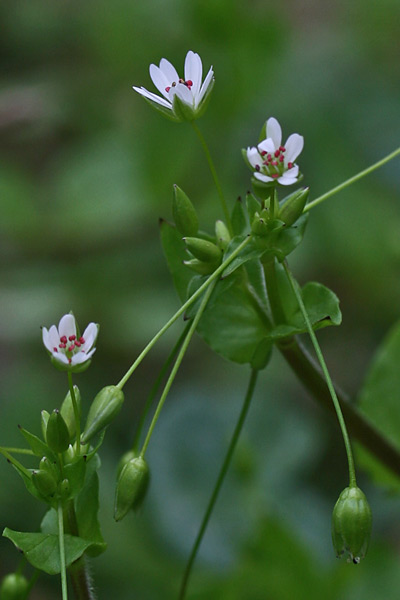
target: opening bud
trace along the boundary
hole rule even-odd
[[[85,427],[83,434],[82,432],[81,440],[83,444],[88,443],[92,438],[106,427],[118,414],[122,406],[124,399],[124,395],[121,389],[116,386],[106,386],[97,394],[90,408]]]
[[[346,551],[349,555],[349,560],[356,564],[365,556],[368,548],[371,533],[372,521],[372,516],[370,508],[364,493],[356,486],[351,486],[344,489],[340,495],[333,510],[332,521],[332,539],[334,548],[338,557],[341,557]]]
[[[55,409],[51,414],[48,420],[46,432],[46,441],[51,450],[57,453],[61,453],[68,449],[70,441],[70,437],[67,425],[58,409]]]
[[[29,582],[22,574],[18,573],[10,573],[4,577],[1,583],[0,590],[0,600],[26,600],[28,596],[29,590]]]
[[[173,198],[172,209],[174,222],[179,232],[187,236],[193,236],[197,233],[199,224],[196,211],[192,203],[186,194],[177,185],[173,185]]]
[[[149,480],[149,469],[145,460],[139,456],[127,462],[122,469],[117,481],[115,498],[114,515],[115,520],[119,521],[127,514],[130,509],[136,510],[141,506],[148,488]]]

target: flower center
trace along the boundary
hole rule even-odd
[[[168,93],[170,91],[171,87],[174,87],[178,84],[176,83],[181,83],[185,85],[190,91],[193,84],[192,80],[186,80],[186,81],[182,78],[180,78],[178,82],[172,82],[171,86],[167,86],[164,90]]]
[[[261,157],[264,159],[261,168],[258,164],[256,167],[256,171],[262,171],[262,173],[274,179],[282,176],[285,171],[293,167],[293,162],[288,162],[286,166],[284,162],[285,158],[284,153],[286,152],[286,148],[282,146],[278,146],[280,147],[272,153],[268,153],[267,151],[263,151],[259,152]]]
[[[68,338],[64,335],[59,338],[60,340],[58,347],[53,348],[54,352],[59,352],[59,351],[63,354],[67,356],[69,363],[71,363],[72,356],[81,351],[81,346],[85,343],[85,339],[81,336],[78,339],[76,335],[70,335]]]

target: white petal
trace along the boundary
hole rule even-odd
[[[275,150],[275,146],[273,141],[271,138],[267,138],[257,145],[260,152],[264,151],[269,153],[273,153]]]
[[[295,165],[291,168],[284,172],[283,176],[286,176],[292,178],[297,178],[299,173],[299,169],[298,165]]]
[[[169,97],[172,101],[175,94],[186,104],[193,107],[193,95],[186,85],[182,84],[183,83],[178,83],[175,87],[171,87],[169,93]]]
[[[55,349],[53,348],[56,347],[57,349],[60,342],[60,339],[58,331],[56,326],[54,325],[53,324],[50,328],[49,333],[49,342],[51,345],[51,350]]]
[[[44,327],[42,329],[42,337],[43,343],[48,351],[52,352],[54,347],[51,343],[48,329]]]
[[[166,88],[171,86],[173,80],[168,79],[165,75],[160,68],[153,64],[151,64],[149,69],[151,78],[154,84],[164,97],[168,98],[168,92],[166,92]]]
[[[176,84],[179,80],[179,76],[175,68],[167,59],[163,58],[160,62],[160,69],[169,83],[167,83],[167,85],[171,85],[171,83],[175,82]]]
[[[268,182],[273,181],[274,179],[268,176],[262,174],[258,172],[255,172],[254,175],[255,178],[261,180],[259,181]]]
[[[133,89],[143,96],[149,99],[154,102],[159,104],[167,108],[172,109],[172,107],[171,103],[164,99],[151,92],[150,92],[144,88],[140,88],[133,86]]]
[[[274,118],[272,117],[267,120],[266,131],[267,138],[272,138],[275,148],[278,149],[281,144],[282,137],[282,133],[281,128],[279,122]]]
[[[81,351],[74,355],[71,359],[71,365],[74,365],[83,363],[90,359],[96,349],[94,349],[87,353]]]
[[[64,353],[57,353],[53,352],[53,357],[59,362],[65,364],[69,364],[69,360]]]
[[[60,338],[65,335],[67,338],[72,335],[76,335],[76,325],[74,316],[70,314],[65,314],[61,319],[58,327],[58,331]]]
[[[258,148],[252,147],[253,148],[248,147],[247,150],[247,158],[251,166],[255,168],[257,166],[255,165],[261,166],[262,162],[261,158],[257,149]]]
[[[186,56],[185,63],[185,81],[191,80],[193,84],[191,91],[192,91],[194,97],[196,97],[199,93],[202,80],[202,62],[200,56],[196,53],[189,51]]]
[[[291,173],[292,171],[293,170],[289,170],[284,173],[281,177],[279,177],[277,181],[282,185],[291,185],[295,183],[297,183],[297,177],[292,177]]]
[[[295,133],[295,134],[290,135],[286,142],[285,146],[286,150],[285,155],[285,165],[289,162],[294,162],[301,152],[303,148],[304,144],[304,140],[303,136],[298,135],[300,134]]]
[[[82,337],[83,337],[85,341],[83,345],[81,346],[81,350],[82,350],[86,351],[91,349],[91,348],[95,342],[98,334],[98,325],[92,322],[86,327],[86,328],[84,332]]]
[[[200,91],[198,95],[195,99],[195,108],[199,105],[212,81],[214,75],[213,70],[213,68],[211,67],[201,87]]]

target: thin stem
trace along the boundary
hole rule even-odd
[[[275,324],[277,325],[285,323],[286,319],[282,305],[282,303],[279,292],[275,266],[275,257],[266,259],[263,263],[264,274],[272,314]]]
[[[8,453],[20,454],[27,455],[34,455],[33,451],[31,449],[27,449],[10,447],[1,447],[0,449],[0,453],[2,450]]]
[[[27,469],[5,449],[1,447],[0,448],[0,454],[2,454],[7,460],[9,462],[19,471],[24,474],[27,478],[31,479],[31,472]]]
[[[227,451],[214,488],[204,515],[186,566],[182,580],[179,595],[179,600],[183,600],[187,589],[188,582],[195,559],[217,499],[222,485],[231,462],[232,457],[234,452],[247,415],[254,391],[258,374],[258,371],[252,370],[245,398]]]
[[[355,182],[382,166],[400,154],[400,147],[385,157],[359,173],[322,195],[306,205],[303,212],[306,212],[313,208],[327,199],[345,188]]]
[[[227,226],[232,236],[233,235],[232,226],[229,212],[222,189],[220,184],[214,164],[211,155],[204,137],[195,121],[191,121],[192,126],[199,139],[207,160],[218,194],[225,217]]]
[[[190,321],[187,324],[160,370],[158,375],[152,387],[146,400],[134,438],[132,448],[133,452],[137,452],[140,439],[144,424],[149,411],[161,383],[168,369],[172,363],[187,334],[190,327]]]
[[[186,310],[203,292],[225,269],[251,240],[251,236],[248,236],[238,247],[210,276],[199,288],[181,307],[151,340],[138,357],[117,385],[121,390],[135,370],[158,340],[168,329]]]
[[[322,369],[336,412],[345,445],[348,462],[349,474],[349,486],[356,486],[356,479],[354,461],[350,441],[345,423],[338,399],[323,356],[318,342],[310,321],[297,284],[293,276],[286,263],[283,263],[289,282],[297,300],[318,359]]]
[[[80,437],[81,433],[80,428],[80,411],[77,402],[74,388],[72,379],[72,375],[70,371],[68,371],[68,377],[69,389],[72,401],[75,421],[76,435],[76,453],[79,457],[80,453]]]
[[[170,374],[165,386],[154,415],[144,442],[140,455],[143,458],[147,449],[150,439],[163,406],[176,375],[198,323],[202,315],[213,290],[216,284],[216,282],[208,288],[202,300],[198,310],[191,324]]]
[[[85,556],[83,556],[69,566],[68,570],[71,580],[76,600],[96,600],[95,595],[93,590],[92,579],[90,575],[86,561]],[[65,515],[68,533],[74,536],[79,536],[79,530],[73,500],[70,500],[65,509]]]
[[[61,500],[58,504],[58,522],[59,542],[60,560],[61,572],[62,594],[62,600],[68,600],[68,594],[66,574],[65,548],[64,543],[64,533],[63,510]]]

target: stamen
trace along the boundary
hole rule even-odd
[[[80,347],[81,345],[82,344],[78,341],[75,342],[75,347]]]
[[[55,347],[53,347],[53,351],[56,352],[58,352],[58,349]]]
[[[260,171],[260,167],[257,163],[255,166],[255,170],[259,172]]]
[[[171,87],[169,86],[168,85],[165,89],[166,92],[168,93],[170,91]]]
[[[284,161],[284,158],[282,154],[279,158],[279,161],[282,162]]]
[[[75,347],[74,344],[71,344],[71,345],[68,349],[69,352],[72,352],[73,351]]]
[[[276,150],[274,154],[275,157],[278,157],[280,154],[280,150]]]
[[[66,348],[66,344],[64,343],[60,343],[59,346],[59,348],[63,348],[62,349]]]
[[[289,162],[288,165],[288,169],[291,169],[293,167],[293,163],[291,162]]]
[[[285,152],[286,150],[286,148],[282,146],[280,146],[279,149],[281,152]]]
[[[64,334],[64,336],[60,337],[60,342],[64,343],[65,345],[67,342],[67,338]]]
[[[79,338],[79,342],[82,344],[86,343],[85,342],[84,338],[82,336]]]
[[[68,337],[69,341],[74,341],[76,339],[76,335],[72,335]]]
[[[271,165],[273,166],[277,166],[278,164],[278,162],[276,161],[271,161]]]
[[[278,173],[275,173],[268,175],[273,178],[277,178],[281,175]]]

